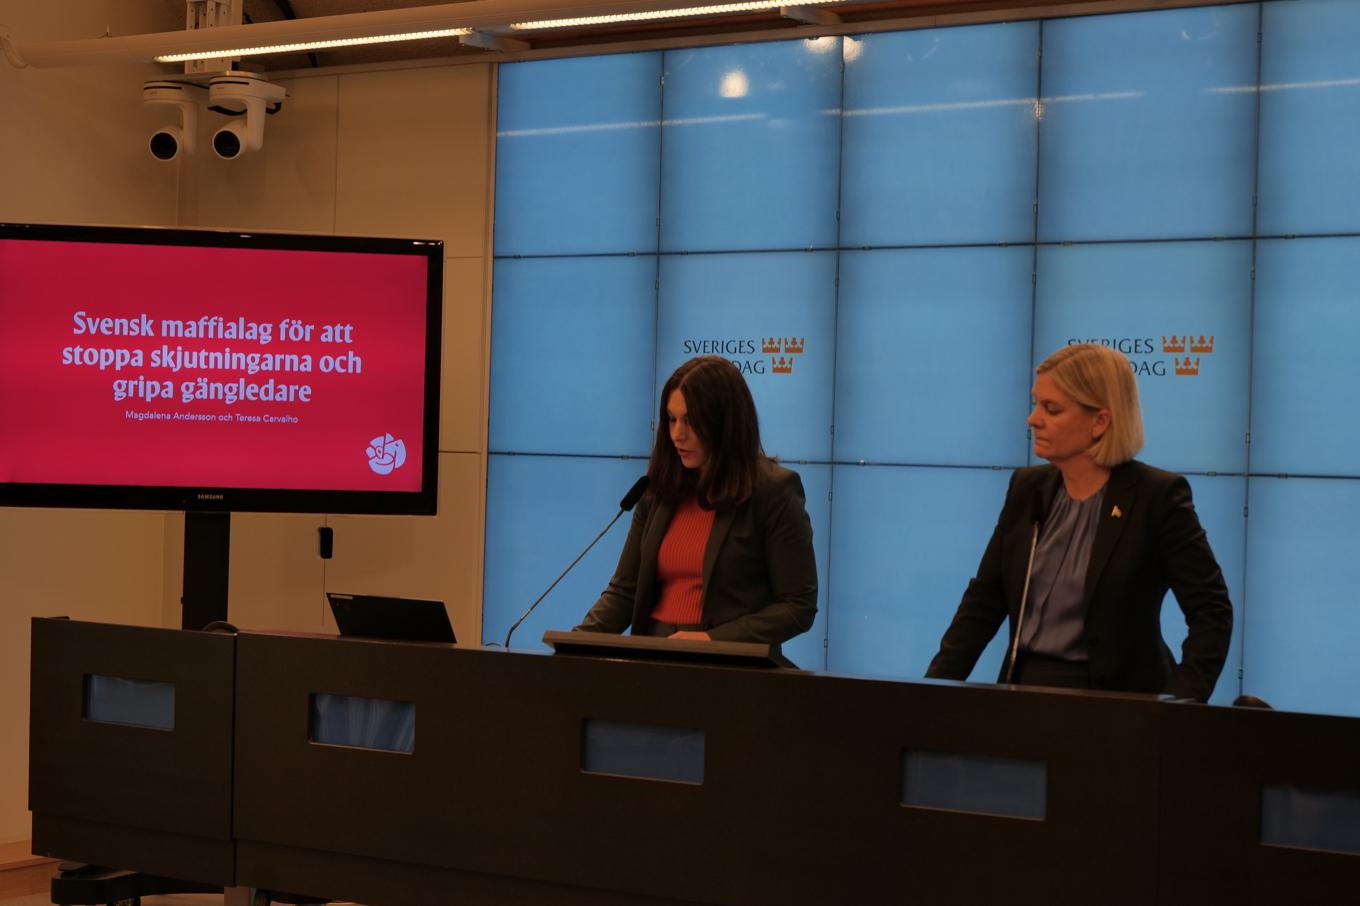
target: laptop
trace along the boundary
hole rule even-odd
[[[443,602],[382,596],[327,593],[327,597],[341,637],[424,642],[457,643]]]

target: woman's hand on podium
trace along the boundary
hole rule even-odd
[[[699,631],[678,631],[667,637],[671,639],[698,640],[711,640],[707,632]]]

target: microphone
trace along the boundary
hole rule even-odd
[[[620,515],[624,512],[630,511],[637,503],[645,493],[649,486],[650,480],[647,475],[643,475],[637,480],[621,500],[619,505],[620,509]],[[617,514],[615,518],[619,518]]]
[[[1011,646],[1006,674],[1004,682],[1010,685],[1015,671],[1019,645],[1025,617],[1036,549],[1040,529],[1046,517],[1047,503],[1044,497],[1042,486],[1033,489],[1030,509],[1034,519],[1028,560],[1019,611],[1017,615],[1016,627]]]
[[[631,487],[620,502],[618,511],[605,527],[529,607],[509,629],[502,646],[508,650],[512,634],[556,586],[609,530],[622,515],[634,507],[647,490],[650,480],[647,475],[642,475]]]

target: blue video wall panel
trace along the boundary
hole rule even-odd
[[[1245,472],[1248,399],[1241,391],[1249,382],[1252,243],[1219,242],[1096,244],[1039,248],[1035,313],[1035,364],[1054,350],[1074,342],[1095,342],[1119,348],[1136,368],[1147,443],[1139,458],[1161,467],[1178,471]]]
[[[1249,236],[1252,230],[1258,6],[1240,5],[1158,11],[1049,21],[1043,24],[1042,114],[1039,171],[1039,240],[1052,241]]]
[[[1037,150],[1038,24],[1034,22],[876,34],[845,39],[841,245],[848,248],[965,243],[1030,242],[1034,237],[1033,189]]]
[[[1261,122],[1258,231],[1264,235],[1352,232],[1360,230],[1360,156],[1348,150],[1360,147],[1360,7],[1350,0],[1293,0],[1263,4],[1260,107]]]
[[[837,244],[836,211],[839,144],[840,56],[837,38],[740,46],[711,47],[666,52],[663,145],[661,160],[661,250],[688,251],[830,248]]]
[[[660,300],[657,334],[656,386],[660,388],[677,366],[698,354],[720,354],[737,363],[751,388],[761,421],[761,437],[767,453],[788,460],[829,460],[830,445],[835,303],[835,254],[827,252],[794,252],[774,254],[736,254],[669,256],[661,259]]]
[[[509,628],[618,511],[618,502],[646,469],[646,460],[493,454],[488,459],[488,505],[486,522],[482,642],[500,644]],[[631,512],[622,518],[515,632],[511,646],[523,649],[541,649],[544,631],[568,629],[578,624],[612,577],[632,516]]]
[[[842,253],[837,331],[835,457],[838,461],[951,465],[1024,465],[1028,443],[1025,422],[1030,380],[1028,333],[1032,324],[1031,247],[849,251]]]
[[[655,356],[654,343],[656,262],[652,257],[574,257],[496,261],[494,271],[495,301],[492,320],[491,401],[488,444],[491,451],[619,455],[645,455],[650,451],[655,413],[651,380]]]
[[[655,162],[660,149],[661,57],[659,53],[529,62],[500,68],[496,156],[495,249],[497,256],[635,252],[654,252],[657,246],[658,170]]]
[[[1252,692],[1283,708],[1360,714],[1343,640],[1355,635],[1353,545],[1342,521],[1360,480],[1360,171],[1360,14],[1351,0],[1293,0],[511,64],[500,67],[486,574],[486,639],[494,639],[608,517],[650,451],[660,382],[693,354],[722,354],[741,367],[759,406],[766,449],[803,473],[821,580],[818,625],[785,647],[798,664],[852,674],[920,677],[995,525],[1010,470],[1033,459],[1024,422],[1035,363],[1074,340],[1107,343],[1126,353],[1137,373],[1148,439],[1140,460],[1186,473],[1235,606],[1234,641],[1213,702]],[[609,577],[625,532],[618,526],[559,591],[517,644],[533,648],[542,629],[573,626]],[[1178,653],[1186,625],[1172,595],[1162,608],[1165,640]],[[1002,658],[999,639],[972,676],[990,682]]]
[[[1010,475],[1007,470],[854,466],[835,466],[832,522],[828,668],[829,672],[907,678],[922,677],[980,560],[1001,509]],[[1001,631],[975,667],[972,679],[993,683],[1004,656],[1005,630]]]
[[[1357,715],[1360,711],[1360,681],[1355,668],[1355,640],[1360,637],[1360,558],[1355,556],[1354,514],[1360,506],[1360,480],[1283,479],[1256,477],[1250,484],[1250,528],[1247,547],[1248,623],[1245,638],[1243,692],[1257,696],[1279,709]]]
[[[1265,240],[1258,243],[1256,314],[1252,384],[1252,465],[1254,472],[1360,476],[1360,338],[1360,237],[1302,240]]]

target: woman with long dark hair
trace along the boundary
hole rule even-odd
[[[661,393],[657,431],[648,469],[649,489],[638,505],[614,576],[577,630],[618,633],[630,628],[635,635],[780,643],[811,628],[816,613],[817,579],[810,524],[800,477],[765,455],[760,442],[758,418],[750,391],[735,365],[719,356],[704,356],[687,361],[669,377]]]

